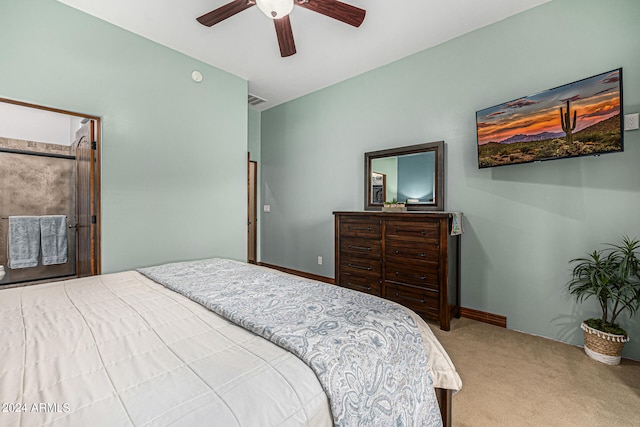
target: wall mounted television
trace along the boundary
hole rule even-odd
[[[479,168],[483,168],[564,158],[584,156],[590,156],[623,151],[622,76],[622,67],[571,83],[485,109],[476,112],[478,163]]]

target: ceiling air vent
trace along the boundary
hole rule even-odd
[[[249,105],[255,106],[260,104],[266,102],[266,100],[250,93],[249,93],[248,97],[248,101]]]

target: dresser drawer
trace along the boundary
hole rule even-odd
[[[386,242],[385,255],[385,260],[392,262],[400,260],[437,262],[439,261],[439,245],[435,242],[415,242],[407,244],[401,241],[388,239]]]
[[[379,280],[381,279],[381,261],[379,260],[361,258],[343,257],[341,260],[339,268],[340,268],[341,277],[348,273],[350,273],[359,276],[363,276],[373,278]]]
[[[379,296],[381,296],[381,286],[380,279],[360,274],[354,273],[350,271],[342,271],[341,277],[339,285],[343,287]]]
[[[438,268],[437,264],[425,263],[401,264],[403,263],[387,262],[385,272],[385,281],[400,284],[407,284],[422,288],[429,289],[435,292],[439,292]]]
[[[384,297],[394,301],[405,306],[430,318],[438,319],[439,315],[439,294],[430,290],[411,286],[392,284],[387,283],[385,287],[385,292]]]
[[[436,221],[398,221],[390,220],[386,222],[386,230],[385,232],[387,240],[418,241],[434,240],[438,241],[440,237],[440,224]]]
[[[350,237],[345,237],[340,240],[340,252],[346,256],[351,256],[361,258],[368,258],[380,260],[381,258],[381,241],[378,239],[370,239]]]
[[[347,218],[345,219],[341,219],[339,227],[340,236],[360,237],[376,239],[381,239],[381,222],[379,219],[357,218]]]

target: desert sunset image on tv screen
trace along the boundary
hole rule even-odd
[[[478,146],[478,164],[481,168],[569,157],[593,155],[623,150],[621,131],[622,127],[621,105],[622,101],[622,69],[615,70],[479,111],[476,115]]]

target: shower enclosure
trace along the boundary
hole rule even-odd
[[[4,138],[0,137],[0,220],[0,264],[5,266],[5,276],[0,283],[7,284],[76,275],[76,247],[75,210],[76,206],[75,185],[75,156],[70,153],[72,147]],[[66,215],[67,219],[68,260],[66,264],[44,265],[40,261],[36,267],[14,269],[8,268],[8,236],[9,216],[22,216]]]

